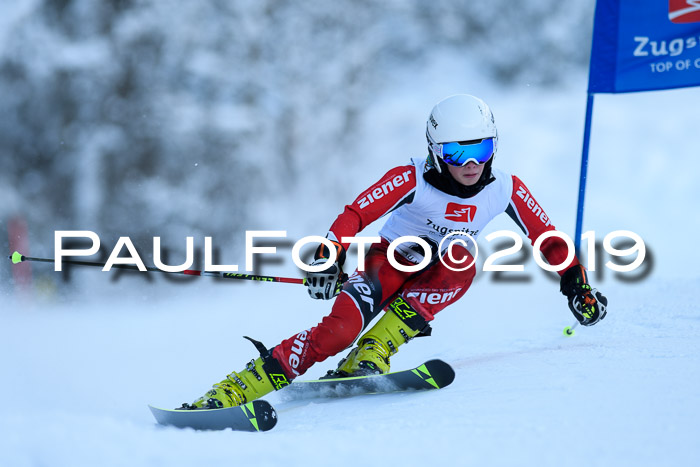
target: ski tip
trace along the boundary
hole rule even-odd
[[[24,256],[18,252],[16,250],[12,255],[7,258],[11,259],[13,264],[17,264],[23,261],[24,260]]]
[[[454,380],[456,375],[454,369],[446,362],[439,359],[429,360],[424,364],[429,371],[438,387],[443,388],[451,384]]]
[[[149,404],[148,406],[158,424],[180,428],[191,428],[197,430],[224,430],[229,428],[235,431],[260,432],[268,431],[275,427],[278,420],[276,411],[271,404],[263,400],[256,400],[243,405],[217,409],[201,409],[185,410],[181,408],[171,409],[162,409]]]
[[[265,432],[270,430],[275,427],[278,421],[278,416],[273,406],[265,400],[256,400],[242,406],[248,409],[243,411],[248,415],[250,422],[253,423],[257,431]],[[251,412],[256,419],[254,422],[251,416]]]

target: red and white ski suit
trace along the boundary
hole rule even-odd
[[[334,302],[331,312],[316,326],[291,337],[274,348],[273,355],[281,364],[290,380],[302,374],[312,365],[338,353],[349,347],[374,318],[399,295],[428,321],[434,320],[434,315],[463,296],[470,286],[475,275],[475,266],[460,272],[449,269],[445,264],[458,269],[471,262],[470,241],[465,237],[468,248],[455,243],[451,252],[456,260],[469,256],[465,263],[456,263],[443,251],[436,251],[440,241],[448,234],[468,233],[474,239],[496,215],[507,212],[533,243],[542,233],[555,229],[547,215],[518,177],[493,169],[494,181],[471,198],[462,198],[445,193],[424,181],[425,161],[414,160],[412,164],[393,168],[377,182],[361,193],[353,203],[348,205],[331,226],[328,237],[339,240],[355,236],[371,223],[388,213],[389,217],[379,233],[382,242],[371,246],[365,258],[365,271],[355,271]],[[396,238],[409,235],[424,238],[433,248],[433,258],[428,266],[417,272],[405,272],[395,269],[387,260],[387,247]],[[550,264],[560,264],[566,260],[568,250],[565,242],[558,237],[549,237],[539,249]],[[402,265],[418,264],[423,258],[422,249],[404,244],[396,249],[394,257]],[[575,257],[568,267],[579,263]],[[350,244],[341,242],[346,249]]]

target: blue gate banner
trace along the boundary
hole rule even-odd
[[[598,0],[596,6],[589,77],[588,93],[619,93],[687,87],[700,85],[700,0]]]

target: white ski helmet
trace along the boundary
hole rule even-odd
[[[492,159],[497,150],[498,134],[493,115],[487,104],[482,100],[474,96],[466,94],[458,94],[447,97],[436,104],[433,108],[427,122],[427,138],[430,155],[451,165],[460,166],[466,165],[470,160],[479,163],[484,163]],[[440,165],[437,159],[432,162],[440,172]]]

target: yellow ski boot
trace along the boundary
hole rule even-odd
[[[389,305],[387,310],[377,323],[359,339],[358,344],[339,364],[338,368],[334,371],[329,371],[325,378],[334,378],[388,373],[390,369],[390,356],[396,354],[399,346],[404,344],[419,334],[429,335],[431,330],[427,321],[421,316],[402,298],[398,297]]]
[[[246,337],[253,342],[261,353],[261,357],[250,361],[242,372],[232,372],[222,381],[213,385],[212,389],[191,404],[183,404],[183,409],[216,409],[242,405],[260,398],[274,390],[278,390],[291,383],[285,375],[279,362],[272,357],[272,349],[268,350],[259,342]]]

